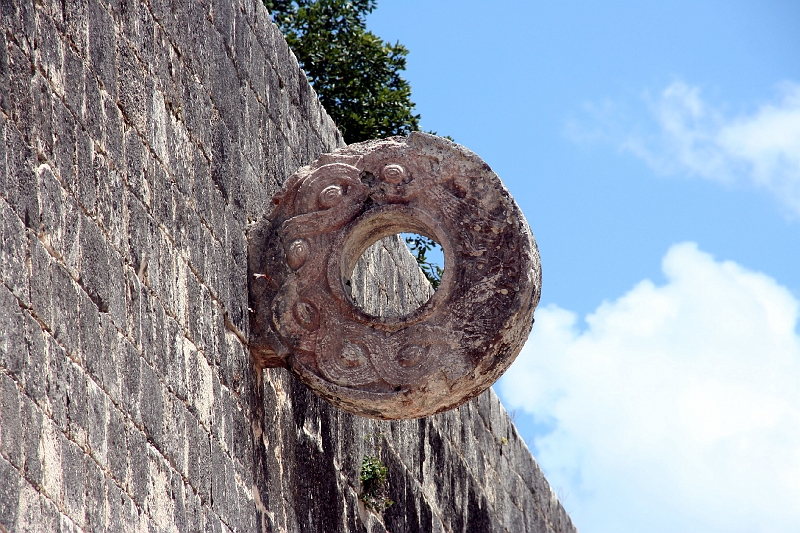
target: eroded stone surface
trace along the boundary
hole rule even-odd
[[[250,351],[260,366],[287,366],[308,386],[339,407],[362,416],[386,419],[417,418],[454,408],[485,390],[510,366],[527,337],[542,283],[538,251],[525,219],[501,181],[479,157],[456,144],[431,135],[415,133],[407,137],[360,143],[323,156],[294,174],[275,198],[272,213],[249,234],[251,321]],[[410,314],[371,316],[352,303],[351,279],[354,266],[364,250],[379,239],[401,232],[416,232],[441,242],[447,267],[439,289],[428,301]]]

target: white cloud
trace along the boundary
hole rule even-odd
[[[660,287],[645,279],[619,299],[601,304],[580,329],[576,314],[553,305],[537,310],[534,331],[518,359],[500,383],[500,392],[509,408],[523,409],[555,429],[534,439],[534,450],[552,485],[569,493],[568,509],[582,532],[800,532],[800,337],[797,326],[800,303],[772,278],[746,269],[730,261],[719,262],[690,242],[672,246],[662,261],[667,283]]]
[[[586,112],[594,126],[589,127],[573,120],[567,123],[566,134],[575,141],[582,142],[604,138],[609,139],[641,158],[658,172],[670,174],[683,173],[725,183],[745,182],[768,190],[796,214],[800,214],[800,84],[784,83],[779,87],[781,96],[777,103],[764,104],[752,113],[730,116],[702,99],[700,89],[679,81],[671,84],[654,100],[648,97],[650,114],[655,124],[655,133],[645,134],[652,127],[623,133],[619,121],[629,122],[613,112],[619,107],[606,102],[601,106],[587,106]]]

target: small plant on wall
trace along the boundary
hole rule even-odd
[[[394,503],[388,496],[387,468],[378,457],[368,455],[363,458],[360,477],[362,491],[360,497],[367,507],[379,513],[383,512]]]
[[[360,475],[361,491],[359,497],[364,503],[366,507],[378,513],[382,513],[394,503],[388,496],[387,468],[380,459],[382,433],[378,431],[365,435],[364,439],[373,449],[374,454],[368,454],[363,457]]]

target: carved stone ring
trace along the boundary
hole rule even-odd
[[[520,210],[496,174],[474,153],[445,139],[416,132],[409,136],[354,144],[322,157],[297,171],[274,198],[271,212],[248,233],[251,322],[250,351],[258,367],[286,367],[319,395],[343,409],[362,416],[384,419],[416,418],[451,409],[475,397],[496,381],[514,360],[528,336],[541,288],[541,267],[535,241]],[[446,267],[439,288],[426,303],[406,316],[380,317],[369,315],[352,302],[348,284],[357,260],[370,245],[382,238],[406,231],[430,237],[442,245]]]

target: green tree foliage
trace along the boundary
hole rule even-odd
[[[352,143],[395,135],[404,135],[419,129],[419,115],[413,113],[414,104],[410,100],[410,84],[399,75],[405,68],[408,51],[401,43],[389,44],[366,29],[366,17],[376,6],[376,0],[263,0],[318,94],[320,100],[342,133],[346,142]]]

